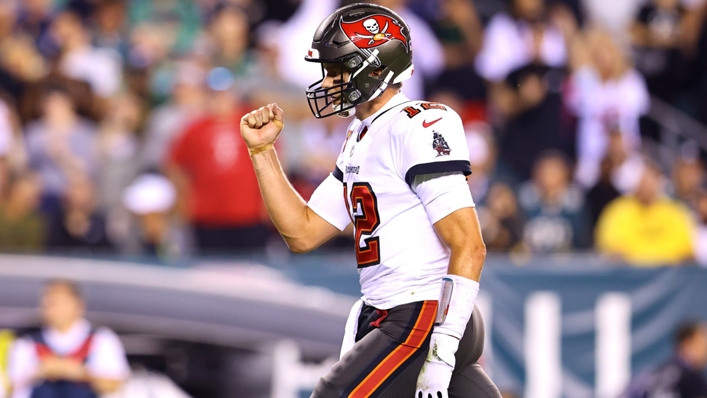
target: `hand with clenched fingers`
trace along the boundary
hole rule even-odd
[[[250,112],[243,116],[241,120],[240,127],[241,134],[248,147],[249,151],[252,155],[266,151],[272,148],[275,141],[281,132],[284,126],[284,111],[273,103]]]

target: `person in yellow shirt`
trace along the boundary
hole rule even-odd
[[[14,339],[14,334],[9,330],[4,330],[0,329],[0,398],[8,397],[9,389],[9,381],[7,373],[7,360],[10,347]]]
[[[639,266],[675,265],[693,257],[693,235],[694,227],[689,211],[678,202],[663,195],[663,176],[658,166],[647,160],[634,193],[620,197],[608,204],[601,214],[596,229],[596,248],[599,252]]]

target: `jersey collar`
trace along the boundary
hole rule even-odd
[[[70,347],[86,339],[91,330],[91,323],[85,319],[81,319],[72,325],[71,328],[64,333],[62,333],[55,329],[51,328],[47,328],[43,330],[44,338],[51,347],[61,351],[63,348]]]
[[[400,92],[394,96],[376,112],[360,122],[367,127],[370,127],[373,122],[380,116],[392,108],[406,102],[411,101],[401,92]]]

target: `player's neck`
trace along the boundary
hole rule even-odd
[[[400,90],[396,88],[388,88],[378,97],[368,102],[356,106],[356,116],[359,120],[363,120],[374,114],[379,110],[389,101],[397,94],[400,93]]]

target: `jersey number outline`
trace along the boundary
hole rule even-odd
[[[380,224],[380,218],[378,209],[377,198],[370,184],[365,182],[354,182],[350,191],[351,206],[353,207],[353,212],[349,207],[349,195],[347,185],[344,183],[344,196],[345,202],[355,229],[355,237],[356,257],[359,269],[380,264],[380,240],[379,236],[366,238],[362,241],[366,244],[362,248],[360,244],[362,236],[367,235],[371,235]]]
[[[435,102],[423,102],[418,105],[422,108],[422,110],[415,106],[409,106],[403,109],[403,110],[409,118],[412,118],[420,113],[424,110],[436,109],[446,111],[448,110],[445,106]]]

